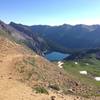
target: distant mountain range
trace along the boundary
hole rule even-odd
[[[36,35],[43,39],[45,41],[44,44],[45,44],[44,47],[47,46],[46,48],[49,47],[49,49],[48,50],[64,52],[69,53],[84,51],[87,51],[93,49],[99,49],[100,47],[100,25],[82,25],[84,24],[76,25],[71,25],[65,24],[58,26],[39,25],[27,26],[28,25],[17,24],[13,22],[12,21],[9,25],[13,27],[19,31],[24,33],[24,34],[29,36],[30,37],[34,39],[34,35]]]
[[[3,34],[1,35],[5,35],[10,38],[11,38],[19,43],[24,44],[26,46],[27,46],[39,54],[42,55],[46,52],[57,51],[59,52],[72,53],[70,54],[82,52],[87,52],[93,49],[93,50],[95,49],[99,50],[100,48],[100,25],[81,25],[83,24],[77,25],[70,25],[66,24],[58,26],[39,25],[27,26],[28,25],[17,24],[13,22],[12,21],[9,25],[4,23],[5,22],[0,21],[0,31],[4,31],[2,32],[4,33],[6,32],[7,34]]]

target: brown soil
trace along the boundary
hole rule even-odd
[[[36,54],[24,49],[23,47],[4,38],[0,37],[0,100],[52,100],[52,96],[56,97],[55,98],[55,100],[86,100],[86,97],[85,99],[80,97],[69,95],[65,95],[57,93],[54,93],[54,91],[48,90],[49,91],[49,95],[43,94],[37,94],[31,89],[34,87],[40,85],[47,87],[49,83],[50,84],[59,84],[57,85],[62,86],[65,84],[70,87],[70,82],[72,81],[69,76],[66,75],[63,70],[59,69],[59,68],[42,57]],[[76,84],[77,83],[73,81],[72,85]],[[97,100],[99,100],[100,99],[95,99]],[[93,100],[95,100],[94,99],[90,99]]]

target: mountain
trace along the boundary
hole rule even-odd
[[[49,48],[45,40],[36,33],[38,32],[33,32],[29,27],[29,26],[24,25],[20,24],[16,24],[13,22],[11,22],[10,25],[11,26],[20,32],[29,37],[33,39],[31,40],[35,40],[32,42],[36,41],[38,43],[30,46],[34,51],[34,45],[37,46],[37,50],[39,48],[42,52],[42,53],[48,49]],[[30,44],[31,43],[27,44],[30,45]]]
[[[77,25],[73,25],[63,24],[65,25],[55,26],[41,25],[25,26],[26,27],[30,30],[32,30],[30,31],[39,34],[37,35],[44,39],[49,47],[50,50],[64,52],[71,53],[83,51],[83,50],[86,51],[93,49],[99,49],[100,47],[100,38],[99,40],[100,34],[100,25],[82,25],[84,24]],[[17,29],[18,29],[19,24],[15,24],[14,22],[14,24],[10,23],[10,25]],[[24,28],[24,25],[20,25],[23,26]]]
[[[43,46],[45,45],[45,41],[40,37],[35,35],[35,33],[32,34],[32,36],[27,35],[27,33],[31,34],[32,33],[28,30],[26,29],[28,28],[24,29],[23,30],[23,31],[18,30],[13,27],[10,25],[5,24],[4,22],[0,21],[0,35],[5,36],[11,38],[13,38],[11,39],[17,42],[17,43],[22,44],[30,48],[34,51],[41,55],[42,55],[43,51],[45,51],[46,47],[47,46]]]
[[[39,30],[37,31],[47,42],[50,46],[52,48],[55,50],[60,51],[68,52],[72,52],[76,51],[85,50],[97,48],[100,48],[100,38],[99,40],[100,34],[100,25],[94,25],[90,26],[86,25],[77,25],[73,26],[64,24],[65,25],[50,27],[49,25],[48,29],[45,25],[44,27],[46,28],[43,28],[39,26]],[[36,26],[31,26],[31,30],[32,28],[33,32]],[[38,25],[37,28],[38,30]],[[43,30],[43,34],[42,32]]]
[[[80,96],[65,95],[64,92],[67,93],[73,93],[77,94],[80,93],[80,90],[76,89],[75,89],[77,85],[77,88],[81,88],[81,92],[84,94],[87,91],[83,91],[84,88],[82,84],[75,80],[62,69],[60,69],[57,65],[50,62],[41,56],[37,54],[28,48],[22,45],[17,43],[17,42],[12,40],[12,37],[7,37],[8,33],[8,31],[0,31],[0,34],[4,34],[2,35],[0,35],[0,91],[3,91],[1,92],[0,93],[0,99],[3,100],[34,100],[32,99],[38,100],[42,100],[40,99],[47,100],[52,100],[53,97],[57,98],[58,100],[62,100],[62,96],[57,96],[62,94],[63,94],[63,98],[67,99],[68,98],[70,99],[68,100],[72,100],[75,98],[80,98]],[[58,92],[62,90],[61,94]],[[43,95],[38,94],[38,93],[42,93]],[[1,24],[0,28],[1,26],[0,30],[2,30]],[[73,88],[73,92],[72,90]],[[83,98],[82,96],[81,98]],[[88,90],[89,92],[89,89]]]
[[[74,100],[79,99],[86,100],[94,100],[94,96],[93,98],[91,96],[99,95],[99,83],[97,82],[89,84],[88,85],[87,79],[90,83],[90,77],[88,80],[88,77],[84,78],[86,76],[80,76],[76,69],[75,72],[75,76],[73,72],[74,70],[74,66],[73,68],[74,61],[72,62],[64,62],[64,68],[59,67],[57,62],[52,63],[43,57],[44,56],[39,55],[36,49],[41,52],[42,52],[40,47],[39,49],[36,45],[34,45],[34,49],[31,49],[29,45],[26,44],[27,40],[29,41],[33,40],[32,42],[37,44],[37,46],[39,42],[29,35],[26,34],[26,30],[30,31],[28,30],[26,25],[24,32],[4,23],[5,22],[0,21],[0,92],[0,99],[3,100],[50,100],[54,100],[54,98],[58,100],[64,100],[62,99],[69,100]],[[90,70],[90,75],[94,76],[93,73],[93,69]],[[78,78],[82,77],[81,79],[87,80],[85,82],[78,79]],[[95,70],[96,75],[99,75],[99,71]],[[38,39],[38,35],[34,35],[34,38]],[[24,40],[25,41],[24,44],[19,42]],[[100,99],[99,97],[95,97],[96,100]],[[71,74],[70,68],[73,69]],[[22,30],[23,30],[23,24],[22,26]],[[85,97],[90,97],[89,99]],[[99,60],[98,63],[97,65],[99,65]],[[93,66],[91,65],[91,67],[95,67]],[[77,66],[80,67],[81,70],[81,66]],[[94,84],[98,84],[97,86]]]

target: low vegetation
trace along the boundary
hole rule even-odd
[[[19,74],[20,73],[23,77],[22,79],[25,81],[25,80],[29,80],[31,78],[34,71],[34,58],[32,57],[30,58],[29,56],[28,58],[24,58],[22,61],[18,61],[16,64],[16,68]]]
[[[34,91],[37,93],[49,94],[48,91],[43,87],[39,86],[35,88],[33,88],[33,92]]]
[[[91,54],[93,55],[88,55],[88,56],[82,59],[73,61],[65,61],[64,66],[64,70],[72,77],[76,80],[78,81],[79,80],[82,84],[86,84],[88,87],[88,85],[94,89],[88,93],[86,94],[91,95],[100,95],[100,91],[99,93],[100,87],[100,82],[95,80],[94,77],[100,76],[100,60],[96,59],[95,54]],[[87,71],[87,75],[84,75],[80,74],[80,71]],[[77,64],[74,63],[77,62]]]

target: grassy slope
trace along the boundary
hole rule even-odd
[[[75,64],[75,61],[65,61],[64,66],[64,70],[65,68],[66,72],[70,74],[74,79],[79,80],[80,80],[81,83],[91,86],[94,88],[94,93],[96,89],[96,91],[99,91],[100,89],[100,82],[95,81],[93,78],[97,76],[100,76],[100,60],[98,60],[96,59],[94,54],[92,54],[90,58],[90,56],[88,56],[83,59],[77,61],[78,63],[79,64]],[[85,70],[88,72],[88,75],[82,75],[78,72],[81,71],[82,71]],[[97,93],[94,95],[99,95]],[[88,62],[89,65],[87,65]]]

